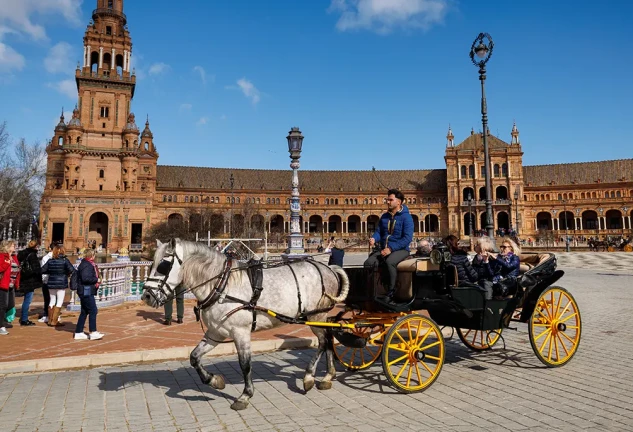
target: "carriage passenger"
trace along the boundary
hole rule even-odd
[[[500,252],[497,256],[491,263],[491,268],[494,273],[493,280],[494,295],[501,297],[505,297],[512,294],[516,291],[516,280],[520,273],[520,257],[519,259],[520,250],[519,246],[513,241],[509,239],[505,239],[500,247]]]
[[[457,268],[458,278],[458,284],[464,284],[468,282],[475,283],[478,281],[479,277],[476,271],[471,264],[468,258],[468,253],[463,250],[459,245],[459,241],[456,236],[452,235],[447,236],[444,241],[452,255],[451,263]]]
[[[472,261],[472,265],[478,275],[478,283],[482,288],[486,290],[486,300],[492,299],[493,293],[493,279],[497,270],[496,265],[493,270],[491,262],[496,259],[494,254],[492,254],[494,247],[493,243],[489,237],[485,236],[477,239],[474,247],[476,254]]]

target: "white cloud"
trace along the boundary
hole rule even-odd
[[[252,82],[245,78],[240,78],[237,82],[238,87],[247,98],[251,100],[252,104],[255,105],[260,101],[260,92],[255,86]]]
[[[10,72],[14,70],[22,70],[25,64],[25,61],[24,57],[9,46],[0,42],[0,73],[5,72]]]
[[[70,99],[77,100],[78,95],[75,80],[73,79],[64,80],[54,83],[49,83],[47,86],[56,90],[60,93],[70,98]]]
[[[209,119],[208,117],[201,117],[197,122],[196,124],[199,125],[204,125],[208,123]]]
[[[58,72],[68,73],[73,70],[71,55],[72,55],[72,46],[65,42],[59,42],[50,49],[48,54],[44,61],[45,68],[50,73],[60,73]]]
[[[193,69],[193,71],[198,73],[199,74],[202,81],[203,85],[206,85],[206,73],[205,69],[201,66],[195,66]]]
[[[179,111],[190,111],[192,108],[192,104],[186,103],[180,104]]]
[[[13,32],[25,34],[36,40],[42,40],[47,38],[46,32],[44,26],[33,21],[34,16],[39,18],[44,15],[55,15],[59,14],[63,16],[65,20],[74,24],[79,24],[81,20],[81,6],[82,0],[2,0],[2,7],[0,7],[0,27],[6,29],[1,33]]]
[[[364,30],[370,30],[382,34],[387,34],[397,28],[418,28],[426,30],[436,24],[442,23],[450,7],[451,0],[332,0],[328,11],[341,14],[336,26],[339,31]]]
[[[148,71],[149,75],[158,75],[167,72],[170,68],[170,66],[164,63],[160,62],[159,63],[155,63],[151,65]]]

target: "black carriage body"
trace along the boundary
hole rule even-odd
[[[404,261],[399,265],[398,282],[396,288],[395,303],[386,302],[380,299],[385,293],[381,280],[381,273],[379,269],[359,267],[347,267],[346,271],[350,280],[350,290],[345,303],[349,308],[370,312],[409,312],[425,310],[438,325],[466,329],[482,330],[486,331],[502,328],[510,315],[518,308],[522,308],[519,320],[526,323],[534,311],[538,298],[544,291],[565,273],[556,269],[556,257],[552,254],[522,254],[521,259],[523,272],[518,279],[517,293],[511,298],[486,300],[484,291],[476,285],[459,286],[457,279],[455,267],[449,263],[435,265],[427,258],[417,258]]]

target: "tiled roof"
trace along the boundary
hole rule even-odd
[[[483,133],[476,133],[467,137],[467,138],[455,147],[459,150],[475,150],[483,147]],[[499,148],[504,148],[511,145],[498,138],[493,135],[487,135],[487,141],[490,149]]]
[[[529,166],[523,166],[524,183],[526,187],[535,186],[585,184],[610,183],[614,183],[625,180],[629,182],[633,181],[633,159],[603,161]]]
[[[446,169],[441,169],[429,170],[363,171],[321,171],[299,170],[300,187],[302,191],[318,192],[323,191],[331,192],[338,191],[354,192],[376,190],[383,191],[388,188],[396,187],[404,191],[418,190],[433,193],[446,193]],[[270,191],[279,190],[289,191],[291,187],[292,170],[272,170],[192,167],[159,165],[157,169],[158,189],[171,189],[175,188],[192,189],[200,188],[209,189],[230,189],[229,179],[232,173],[234,179],[234,190],[247,189],[257,189]]]

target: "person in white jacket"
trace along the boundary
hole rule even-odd
[[[44,309],[43,316],[37,321],[44,323],[48,323],[48,306],[50,302],[50,296],[48,287],[47,282],[48,284],[48,274],[42,274],[42,280],[43,284],[42,289],[44,301]],[[48,253],[43,256],[41,260],[41,266],[43,267],[46,262],[52,258],[52,252],[53,244],[51,244]]]

